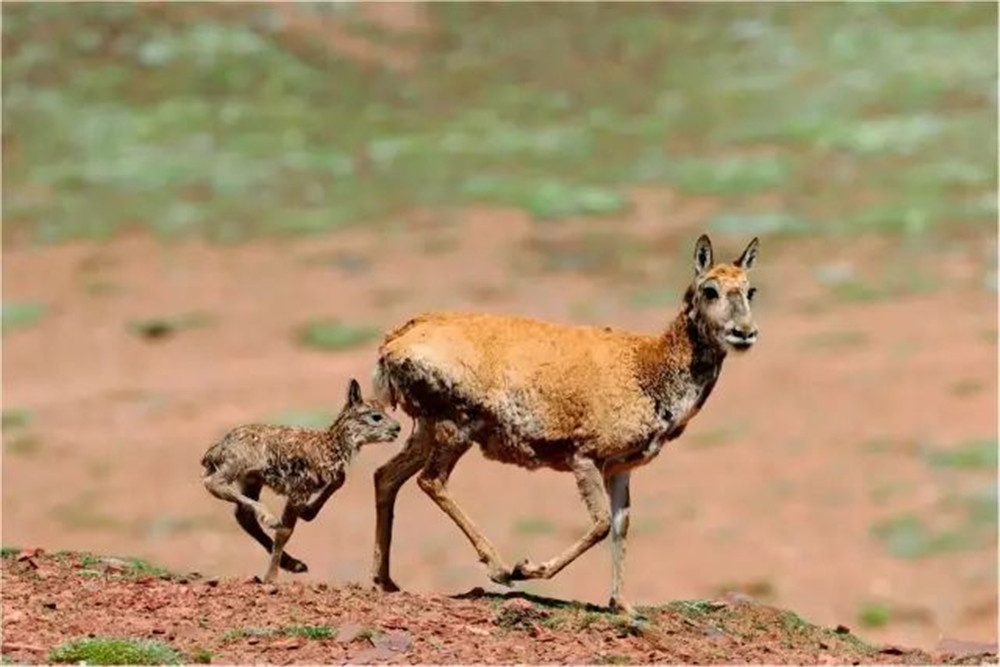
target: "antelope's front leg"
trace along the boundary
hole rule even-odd
[[[609,605],[612,610],[633,614],[634,610],[630,604],[626,602],[622,594],[624,571],[624,561],[626,550],[626,540],[629,528],[630,514],[629,472],[621,472],[605,478],[605,486],[609,497],[611,508],[611,542],[612,564],[612,585]]]
[[[597,465],[590,459],[578,456],[574,460],[572,469],[580,492],[593,522],[589,531],[574,544],[557,557],[540,564],[535,564],[525,560],[515,566],[511,574],[511,580],[521,580],[541,578],[549,579],[607,536],[611,523],[608,501],[603,488],[603,477]]]

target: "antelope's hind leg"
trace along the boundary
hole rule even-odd
[[[235,517],[242,529],[256,541],[270,554],[273,549],[273,539],[260,527],[253,509],[241,504],[236,504]],[[280,568],[293,573],[304,573],[308,571],[308,567],[306,563],[294,557],[287,552],[283,552],[280,561]],[[245,495],[254,500],[259,500],[262,485],[257,481],[243,483],[242,488]]]
[[[536,564],[526,560],[516,565],[511,575],[511,580],[547,579],[552,577],[608,535],[611,525],[608,501],[603,488],[603,478],[600,470],[592,460],[579,456],[574,459],[572,469],[581,495],[586,505],[593,523],[589,531],[561,554],[550,560],[540,564]]]
[[[511,576],[511,570],[504,562],[494,546],[455,502],[447,490],[448,479],[458,460],[466,453],[473,443],[469,435],[450,421],[436,423],[434,431],[434,444],[426,463],[418,478],[418,486],[458,525],[479,555],[479,560],[487,565],[490,579],[496,583],[505,584],[509,583]]]

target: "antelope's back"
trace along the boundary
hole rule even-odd
[[[413,319],[389,333],[381,347],[375,383],[381,398],[393,405],[399,403],[410,415],[486,412],[502,423],[515,426],[523,437],[544,440],[597,437],[635,410],[643,397],[632,367],[636,349],[650,337],[604,328],[561,325],[527,318],[475,313],[428,313]],[[639,405],[643,413],[649,406]]]

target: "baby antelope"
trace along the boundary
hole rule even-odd
[[[203,482],[208,491],[217,498],[236,504],[235,516],[240,526],[272,555],[264,581],[275,580],[279,568],[298,573],[308,571],[306,564],[283,552],[299,517],[309,522],[316,517],[325,503],[344,483],[348,466],[362,445],[395,440],[400,431],[400,424],[385,413],[377,402],[363,400],[358,382],[352,379],[349,385],[346,405],[327,430],[256,424],[236,427],[208,449],[201,462],[205,469]],[[258,498],[264,485],[288,499],[281,517],[277,519]],[[265,533],[260,524],[275,530],[274,541]]]

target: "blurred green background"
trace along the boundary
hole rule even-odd
[[[229,242],[264,234],[310,233],[380,219],[410,207],[446,207],[485,202],[519,207],[540,219],[615,213],[629,204],[621,188],[646,182],[725,199],[726,209],[709,221],[712,228],[772,234],[843,234],[871,231],[910,235],[992,229],[996,218],[997,10],[995,4],[596,4],[431,4],[421,8],[429,29],[396,32],[365,18],[355,4],[296,5],[279,11],[269,4],[16,4],[3,6],[4,234],[47,241],[78,237],[105,238],[132,226],[166,237],[192,234]],[[333,22],[352,39],[364,39],[372,56],[345,57],[324,22]],[[759,193],[776,194],[768,207],[744,205]]]

